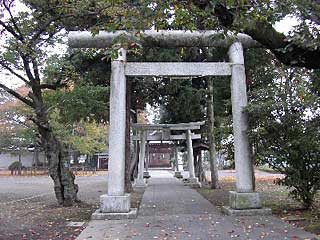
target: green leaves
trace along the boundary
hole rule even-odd
[[[88,118],[94,120],[98,122],[106,122],[108,118],[109,114],[108,109],[109,89],[105,87],[93,86],[77,86],[72,89],[68,90],[62,90],[51,92],[46,93],[45,97],[48,109],[59,109],[60,121],[68,124],[72,124],[81,120]]]
[[[315,194],[320,188],[319,180],[320,178],[320,166],[319,162],[320,156],[320,131],[319,96],[315,95],[312,89],[310,78],[310,72],[303,69],[295,69],[287,68],[282,65],[275,65],[269,61],[253,66],[250,61],[256,62],[262,55],[249,55],[248,66],[253,82],[250,93],[250,103],[246,110],[249,114],[250,127],[249,136],[255,152],[256,162],[267,164],[276,170],[287,176],[279,182],[289,188],[292,196],[303,204],[307,209],[312,205]]]

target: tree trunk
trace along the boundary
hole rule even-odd
[[[70,171],[69,167],[68,154],[67,148],[54,137],[52,133],[48,132],[48,134],[45,140],[46,141],[45,146],[45,151],[49,164],[49,174],[52,179],[54,183],[54,190],[58,203],[65,206],[69,206],[73,205],[73,203],[78,201],[77,196],[78,189],[78,185],[74,183],[75,178],[74,174]]]
[[[56,198],[59,204],[65,206],[70,206],[79,201],[77,197],[78,185],[74,183],[75,178],[74,174],[70,171],[69,160],[68,148],[54,135],[48,121],[46,112],[41,110],[40,111],[36,111],[37,115],[36,123],[38,127],[46,157],[48,161],[49,169],[49,174],[52,179],[54,183],[54,190]]]
[[[210,170],[211,172],[211,189],[216,189],[218,186],[218,171],[217,166],[218,166],[216,158],[216,148],[215,144],[214,127],[214,107],[213,102],[214,104],[213,97],[213,82],[212,78],[207,80],[208,86],[208,92],[207,97],[208,95],[207,106],[208,129],[209,151]]]
[[[131,105],[131,82],[127,77],[126,102],[126,132],[125,137],[126,135],[125,142],[125,188],[126,192],[131,192],[132,190],[131,177],[131,173],[130,169],[131,165],[131,144],[130,131],[130,127],[131,111],[130,113]]]

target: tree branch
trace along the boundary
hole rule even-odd
[[[35,80],[38,82],[40,82],[40,78],[38,64],[36,60],[34,58],[32,61],[34,76],[35,76]]]
[[[311,69],[320,69],[320,64],[319,60],[320,58],[320,48],[314,49],[307,46],[299,45],[296,43],[289,41],[285,35],[276,31],[270,23],[265,20],[256,20],[248,19],[242,32],[247,34],[273,52],[278,59],[278,60],[287,65],[295,67],[305,67]],[[235,27],[235,15],[233,9],[228,9],[224,4],[219,3],[214,6],[214,14],[218,19],[222,26],[226,28],[231,29]],[[193,0],[194,4],[202,7],[209,6],[209,1],[201,0]]]
[[[67,82],[62,82],[61,84],[61,81],[59,81],[53,84],[41,84],[40,87],[42,89],[47,89],[56,90],[63,87],[67,85]]]
[[[30,65],[29,65],[30,63],[27,58],[29,57],[25,56],[21,51],[20,54],[20,55],[22,59],[25,71],[29,80],[31,81],[29,82],[33,82],[35,81],[35,77],[33,75],[31,71]]]
[[[26,98],[21,95],[15,91],[9,88],[3,84],[0,83],[0,88],[1,88],[13,96],[29,106],[33,108],[34,105],[33,102]]]
[[[320,49],[315,49],[305,46],[298,45],[295,43],[289,41],[284,34],[278,32],[273,28],[271,24],[265,21],[250,21],[248,25],[244,30],[244,32],[252,37],[252,38],[271,50],[278,59],[278,60],[287,65],[297,67],[305,67],[309,69],[320,69],[320,64],[319,60],[320,58]]]
[[[320,64],[319,60],[320,58],[320,49],[314,49],[307,46],[302,46],[292,42],[288,41],[287,37],[283,34],[276,31],[270,23],[265,20],[254,20],[248,19],[247,23],[242,32],[247,34],[273,52],[276,57],[283,63],[290,66],[299,67],[305,67],[311,69],[320,69]],[[232,28],[234,24],[234,20],[235,16],[232,10],[228,9],[220,3],[215,5],[214,14],[219,20],[222,25],[227,28]]]
[[[3,62],[1,61],[0,60],[0,65],[5,69],[9,71],[9,72],[17,77],[23,81],[27,84],[29,85],[30,82],[25,78],[19,74]]]
[[[5,0],[3,0],[3,5],[9,14],[10,16],[10,18],[14,27],[14,28],[18,34],[16,34],[19,40],[21,40],[23,43],[24,39],[23,34],[21,32],[20,28],[18,27],[16,22],[12,14],[11,9],[11,3],[12,5],[13,1],[9,4],[9,6],[7,5]],[[13,28],[12,29],[13,31]]]
[[[16,33],[12,27],[8,25],[4,22],[1,20],[0,21],[0,26],[1,26],[12,35],[14,35],[12,36],[18,40],[23,41],[23,39]]]

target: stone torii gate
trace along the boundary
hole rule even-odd
[[[201,135],[192,133],[192,130],[200,129],[201,126],[205,124],[205,122],[190,122],[192,123],[168,124],[133,124],[132,127],[139,132],[139,135],[133,136],[133,140],[140,141],[139,165],[138,166],[138,177],[136,180],[135,185],[139,187],[145,187],[146,185],[144,178],[144,165],[145,153],[146,145],[147,141],[171,141],[186,140],[187,144],[187,154],[189,173],[190,175],[187,183],[193,186],[200,187],[201,185],[198,180],[195,176],[194,163],[193,151],[192,140],[201,139]],[[185,134],[173,135],[170,131],[185,131]],[[162,133],[154,135],[148,134],[149,131],[155,131],[156,129]]]
[[[230,207],[225,208],[228,214],[245,214],[244,212],[266,213],[261,207],[260,195],[254,191],[253,176],[253,170],[248,140],[246,133],[248,126],[247,117],[243,110],[247,103],[246,81],[243,51],[243,47],[259,47],[259,44],[248,36],[243,34],[231,35],[221,40],[221,34],[214,31],[150,31],[141,32],[140,44],[144,46],[163,47],[220,47],[229,48],[229,62],[220,62],[216,63],[208,62],[161,62],[152,63],[142,62],[126,62],[126,49],[119,49],[118,58],[112,61],[111,66],[110,119],[109,142],[109,159],[108,192],[100,197],[100,208],[92,217],[96,219],[110,219],[128,218],[136,215],[136,211],[130,209],[130,195],[126,193],[124,188],[125,162],[125,119],[126,113],[125,109],[126,95],[126,76],[155,76],[180,77],[185,76],[189,77],[196,76],[231,76],[231,93],[234,137],[236,175],[236,191],[230,192]],[[69,46],[73,48],[104,48],[111,47],[119,36],[129,42],[133,42],[135,33],[118,31],[114,32],[101,32],[94,36],[89,32],[69,32]]]

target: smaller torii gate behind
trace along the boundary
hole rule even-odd
[[[186,140],[187,144],[187,156],[189,172],[189,176],[188,183],[191,185],[200,187],[201,186],[198,180],[195,176],[194,162],[192,140],[195,139],[201,139],[201,135],[192,133],[192,130],[198,130],[206,122],[190,122],[192,123],[169,124],[132,124],[133,129],[139,133],[133,136],[133,141],[140,141],[139,165],[138,166],[138,176],[135,182],[135,187],[145,187],[146,185],[144,178],[144,164],[146,145],[148,141],[171,141]],[[156,131],[154,130],[161,131],[161,133],[156,135],[147,134],[151,131]],[[185,133],[181,134],[177,134],[173,135],[170,131],[184,131]]]

